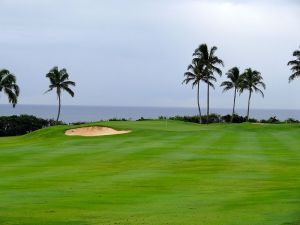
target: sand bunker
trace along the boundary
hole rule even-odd
[[[108,127],[93,126],[91,127],[84,127],[80,128],[72,129],[66,131],[65,134],[69,136],[83,136],[87,137],[104,136],[110,135],[125,134],[130,132],[132,131],[126,130],[119,131]]]

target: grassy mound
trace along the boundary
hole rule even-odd
[[[142,122],[108,122],[88,125],[100,125],[122,130],[132,130],[132,132],[123,135],[96,137],[71,137],[64,134],[70,127],[64,126],[52,127],[19,137],[0,138],[0,225],[92,225],[96,224],[115,225],[200,225],[266,225],[299,224],[300,218],[300,126],[294,125],[229,124],[201,125],[172,121],[144,121]]]

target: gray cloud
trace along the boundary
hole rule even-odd
[[[129,105],[194,106],[194,91],[181,85],[184,71],[191,58],[192,52],[198,44],[205,42],[219,47],[218,53],[226,63],[225,71],[234,65],[241,68],[252,67],[262,72],[268,85],[265,99],[255,98],[254,107],[275,108],[287,107],[292,108],[298,107],[291,102],[297,102],[296,96],[300,87],[300,81],[290,85],[286,82],[289,72],[286,63],[291,57],[291,52],[300,45],[300,35],[299,26],[300,22],[298,1],[213,1],[181,0],[147,1],[127,0],[121,1],[71,0],[26,0],[0,0],[0,24],[1,34],[0,38],[1,48],[0,54],[1,62],[0,67],[8,68],[17,75],[22,89],[21,103],[56,104],[55,96],[42,94],[47,87],[47,81],[44,77],[47,71],[54,65],[66,67],[78,85],[76,89],[77,95],[74,100],[66,96],[63,100],[65,104],[110,105]],[[213,94],[213,107],[226,107],[231,104],[231,93],[221,95],[221,90],[217,89]],[[245,107],[245,96],[239,99],[239,107]],[[203,89],[202,102],[206,94]],[[0,98],[0,102],[6,102],[4,98]]]

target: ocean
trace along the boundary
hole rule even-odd
[[[101,106],[64,106],[63,104],[62,108],[60,120],[68,123],[77,122],[87,122],[103,120],[107,120],[113,118],[123,118],[135,120],[141,118],[157,118],[160,116],[164,116],[169,117],[178,115],[182,116],[187,115],[197,115],[197,108],[171,107],[135,107]],[[51,105],[17,105],[15,109],[10,105],[0,105],[0,116],[28,114],[47,119],[56,118],[57,112],[57,106]],[[292,118],[300,120],[300,110],[265,109],[251,109],[250,116],[251,118],[262,119],[267,119],[274,115],[281,120]],[[222,115],[231,114],[232,109],[220,109],[212,108],[210,113],[216,113]],[[237,109],[237,114],[244,116],[246,115],[246,109]],[[205,113],[206,109],[202,109],[203,113]]]

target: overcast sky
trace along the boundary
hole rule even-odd
[[[193,50],[201,43],[206,43],[210,46],[214,45],[218,47],[217,55],[225,61],[224,76],[218,79],[217,88],[211,95],[211,105],[215,108],[227,108],[232,106],[232,92],[223,93],[219,85],[225,78],[225,72],[233,66],[238,66],[242,71],[249,66],[261,72],[267,86],[264,100],[257,94],[253,99],[253,108],[289,108],[300,109],[300,79],[288,84],[289,69],[286,65],[292,58],[292,52],[300,47],[300,1],[276,0],[245,1],[231,0],[216,0],[212,1],[196,0],[52,0],[0,0],[0,68],[7,68],[16,75],[21,89],[20,104],[56,104],[55,93],[43,94],[49,84],[44,75],[54,66],[65,67],[68,71],[71,79],[77,83],[75,90],[76,95],[73,99],[65,94],[62,103],[69,105],[155,106],[195,106],[196,90],[192,90],[190,86],[181,85],[186,67],[191,62]],[[247,93],[238,98],[237,108],[246,108]],[[205,87],[202,83],[201,102],[205,104]],[[7,103],[6,99],[1,95],[0,103]]]

